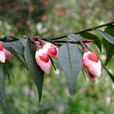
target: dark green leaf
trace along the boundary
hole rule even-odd
[[[13,68],[13,63],[12,65],[11,61],[8,61],[4,64],[2,64],[3,75],[7,77],[6,78],[10,80],[11,78],[11,76],[13,76],[12,70]]]
[[[25,48],[24,55],[26,62],[27,65],[29,70],[30,70],[30,71],[32,75],[32,77],[37,87],[39,95],[39,102],[41,100],[42,92],[43,83],[44,73],[39,67],[36,63],[35,60],[35,50],[31,42],[28,40]]]
[[[110,61],[112,57],[114,54],[114,45],[108,42],[107,40],[103,39],[103,45],[106,51],[106,58],[105,65],[107,65]],[[105,32],[106,32],[111,35],[114,36],[114,27],[112,26],[108,26],[107,28],[106,26]]]
[[[113,44],[114,44],[114,37],[111,35],[103,31],[99,30],[97,30],[100,35],[106,40],[110,43]]]
[[[0,72],[0,104],[3,109],[4,113],[6,114],[10,114],[10,112],[8,104],[6,100],[5,89],[5,85],[3,75],[1,69]]]
[[[28,39],[27,38],[25,39],[26,38],[21,38],[20,41],[23,45],[25,48],[26,46],[26,44]]]
[[[101,42],[99,38],[100,37],[98,37],[95,35],[89,32],[82,32],[84,33],[80,33],[80,34],[83,38],[88,39],[94,40],[95,45],[96,44],[100,51],[101,51],[102,47],[101,49]]]
[[[18,40],[19,41],[6,42],[4,42],[4,44],[5,48],[12,49],[11,52],[13,49],[16,53],[20,54],[23,54],[24,50],[23,44]]]
[[[113,82],[114,82],[114,75],[112,74],[107,70],[108,75],[109,75]]]
[[[74,90],[77,78],[78,78],[78,75],[81,69],[82,63],[82,56],[80,51],[78,47],[77,47],[72,44],[65,44],[61,46],[58,53],[58,59],[63,70],[65,74],[66,78],[68,82],[69,87],[69,91],[72,95],[74,92]]]

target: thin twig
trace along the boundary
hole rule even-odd
[[[70,34],[78,34],[83,33],[88,31],[92,31],[97,29],[100,28],[107,26],[112,25],[114,24],[114,21],[111,22],[97,26],[86,29],[82,30],[77,32],[71,33]],[[55,42],[57,40],[62,39],[68,36],[69,35],[68,33],[68,35],[64,35],[56,37],[54,37],[48,38],[50,37],[46,38],[42,38],[42,40],[50,41],[54,41]],[[13,37],[3,37],[5,38],[0,38],[0,41],[9,42],[13,41],[18,40],[17,38]],[[60,43],[67,43],[65,41],[61,42],[61,41],[56,42],[58,43],[62,42]],[[90,42],[86,42],[87,40],[83,42],[88,43]],[[76,43],[74,42],[69,42],[72,43]],[[75,42],[78,43],[80,42]],[[9,38],[9,39],[8,40],[8,38]]]
[[[76,44],[80,44],[80,41],[54,41],[54,43],[69,43]],[[93,42],[93,40],[82,40],[83,43],[89,43]]]
[[[110,25],[114,24],[114,21],[111,22],[97,26],[86,29],[76,32],[72,33],[69,33],[72,34],[79,34],[85,32],[96,30],[96,29],[104,27]],[[51,40],[57,40],[62,39],[68,36],[69,35],[68,33],[68,35],[64,35],[56,37],[50,38],[47,39]],[[48,38],[44,38],[42,39],[46,39]]]

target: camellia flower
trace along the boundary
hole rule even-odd
[[[0,41],[0,62],[5,63],[5,61],[11,57],[11,52],[7,50],[3,47],[2,43]]]
[[[47,53],[48,55],[53,57],[53,58],[57,59],[58,49],[58,47],[53,44],[52,44],[48,42],[46,42],[43,48]]]
[[[96,54],[90,51],[86,51],[88,52],[84,52],[83,57],[83,62],[84,68],[89,77],[92,81],[96,81],[97,78],[101,76],[101,62]]]
[[[44,72],[49,73],[50,71],[51,66],[52,64],[50,56],[51,57],[52,57],[56,59],[57,59],[58,49],[58,47],[53,44],[50,43],[43,40],[40,40],[40,36],[35,36],[31,38],[36,40],[33,41],[34,46],[35,44],[36,50],[35,56],[36,62]],[[39,45],[35,42],[39,41],[40,44]]]
[[[41,49],[38,49],[36,52],[35,56],[36,62],[44,72],[49,73],[50,71],[51,66],[52,64],[50,58],[46,52],[45,53],[45,49],[44,51],[41,47]]]

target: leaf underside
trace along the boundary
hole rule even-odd
[[[82,56],[78,47],[77,47],[72,44],[65,44],[61,46],[58,53],[58,59],[62,68],[64,72],[68,83],[69,89],[70,94],[73,94],[75,90],[74,91],[75,87],[77,78],[78,80],[78,75],[81,69],[82,63]]]
[[[113,26],[109,26],[105,28],[107,29],[104,30],[104,32],[100,30],[98,30],[98,31],[103,38],[102,41],[104,47],[106,51],[106,56],[105,65],[107,65],[110,61],[111,60],[113,55],[114,55],[114,27]]]

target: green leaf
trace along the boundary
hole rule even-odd
[[[35,60],[35,49],[30,41],[28,40],[25,48],[24,55],[26,61],[27,67],[28,65],[28,68],[32,75],[32,77],[37,87],[39,96],[39,101],[41,101],[42,92],[43,82],[44,77],[44,73],[39,67],[36,63]]]
[[[108,42],[107,40],[103,39],[103,45],[106,51],[106,58],[105,65],[107,65],[110,61],[112,57],[114,54],[114,45]],[[114,27],[112,26],[108,26],[107,28],[106,26],[105,32],[106,32],[111,35],[114,36]],[[110,49],[111,49],[111,50],[110,51]]]
[[[102,65],[105,70],[108,74],[114,83],[114,75],[110,73],[103,63],[102,64]]]
[[[4,42],[5,49],[6,48],[10,50],[11,48],[11,52],[13,50],[17,53],[23,55],[24,49],[23,45],[20,40],[16,40],[18,41],[6,42]]]
[[[113,44],[114,44],[114,37],[111,35],[103,31],[99,30],[97,30],[100,35],[106,40],[110,43]]]
[[[9,106],[6,100],[5,88],[5,84],[2,72],[0,69],[0,104],[5,114],[10,114]]]
[[[27,38],[20,38],[20,42],[22,43],[25,48],[26,46],[26,44],[28,40]]]
[[[4,64],[2,64],[2,68],[3,74],[6,78],[10,80],[12,75],[13,78],[12,68],[13,70],[13,63],[10,61],[8,61]]]
[[[80,33],[80,34],[83,38],[88,39],[94,40],[95,45],[96,44],[100,51],[101,51],[102,48],[100,39],[98,39],[100,38],[95,35],[89,32],[82,32],[84,33]]]
[[[113,82],[114,82],[114,75],[112,74],[107,70],[108,75],[109,75]]]
[[[112,25],[108,26],[107,26],[105,30],[105,32],[106,32],[111,35],[114,36],[114,26]]]
[[[62,68],[64,72],[69,86],[69,90],[70,94],[73,94],[74,92],[76,81],[78,77],[78,75],[81,69],[82,63],[82,56],[80,51],[78,47],[77,47],[72,44],[65,44],[61,46],[58,53],[58,59]]]

